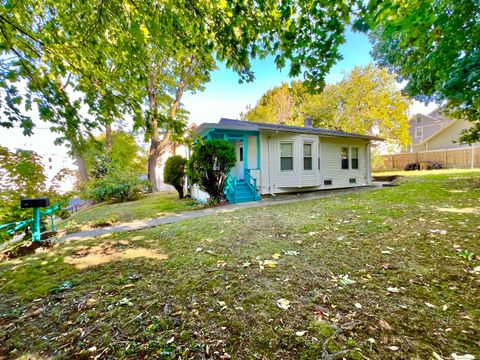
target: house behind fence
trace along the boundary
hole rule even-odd
[[[467,148],[437,150],[413,152],[388,155],[382,155],[382,160],[377,163],[373,171],[403,170],[407,164],[414,163],[439,163],[445,168],[480,168],[480,146],[474,144],[474,145]]]

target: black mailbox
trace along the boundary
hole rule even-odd
[[[21,199],[21,208],[34,208],[47,207],[50,205],[49,198],[44,197],[46,198],[37,198],[25,199]]]

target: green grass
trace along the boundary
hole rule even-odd
[[[128,222],[140,219],[144,219],[170,215],[203,207],[190,199],[185,199],[179,200],[177,192],[162,192],[160,193],[150,194],[142,196],[139,200],[129,202],[112,204],[108,203],[103,203],[81,210],[59,224],[60,229],[64,228],[71,232],[76,231],[83,227],[96,227],[107,226],[115,223]]]
[[[146,358],[220,358],[263,359],[313,359],[337,352],[347,359],[433,359],[433,352],[446,359],[453,353],[480,356],[480,309],[480,275],[472,272],[480,263],[480,215],[474,212],[480,209],[480,172],[432,173],[427,175],[401,178],[398,187],[276,206],[247,209],[158,227],[146,230],[60,244],[43,253],[0,264],[0,353],[9,359],[25,355],[54,358]],[[50,289],[68,280],[74,287],[58,294],[50,294]],[[277,301],[282,298],[291,301],[287,310],[277,307]],[[460,249],[476,253],[471,261],[459,255]],[[355,282],[342,285],[345,275]],[[278,262],[273,268],[265,259]],[[73,264],[91,264],[84,269]],[[104,256],[118,255],[107,262]],[[143,257],[126,256],[135,252]]]
[[[385,171],[373,172],[373,176],[379,176],[386,175],[384,176],[392,175],[411,176],[415,177],[422,176],[440,175],[463,174],[476,174],[480,173],[480,169],[444,169],[440,170],[425,170],[405,171],[401,170],[393,171]]]

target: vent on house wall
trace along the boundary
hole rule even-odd
[[[353,184],[356,183],[356,178],[351,178],[350,180],[349,178],[349,183]]]
[[[332,185],[332,180],[324,180],[324,185]]]

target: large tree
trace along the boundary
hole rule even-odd
[[[476,0],[425,0],[389,1],[371,0],[368,5],[368,12],[365,20],[371,31],[371,39],[374,45],[373,55],[378,64],[387,67],[399,76],[399,80],[406,82],[404,93],[426,103],[434,101],[440,104],[453,116],[469,120],[473,123],[472,129],[463,134],[462,141],[473,142],[480,140],[480,2]]]
[[[339,47],[345,40],[344,33],[351,17],[357,14],[359,0],[339,0],[321,4],[316,1],[278,0],[179,1],[175,0],[154,1],[150,0],[140,2],[127,0],[67,2],[58,0],[25,0],[20,2],[7,0],[0,6],[1,37],[0,50],[2,57],[0,79],[4,91],[0,105],[7,116],[0,124],[8,127],[19,121],[26,134],[31,134],[32,122],[19,111],[22,100],[28,105],[29,97],[43,98],[43,81],[39,86],[29,87],[26,95],[22,96],[18,84],[25,80],[32,84],[37,82],[36,70],[41,69],[47,75],[46,80],[57,82],[71,76],[76,91],[88,91],[88,96],[84,103],[108,115],[92,119],[95,125],[108,127],[115,112],[103,109],[116,101],[97,101],[89,96],[122,99],[133,113],[136,125],[145,129],[150,144],[149,176],[154,183],[156,160],[173,135],[185,128],[179,113],[182,96],[185,92],[200,90],[214,68],[214,59],[223,62],[239,74],[241,81],[252,81],[251,58],[273,55],[277,66],[282,69],[288,63],[291,77],[303,73],[307,84],[319,88],[323,87],[325,74],[340,57]]]
[[[241,114],[241,118],[247,120],[252,121],[274,123],[296,125],[301,125],[303,120],[300,108],[307,94],[307,89],[300,81],[292,81],[291,85],[284,83],[269,90],[262,96],[254,107],[247,106],[246,112]]]
[[[356,67],[338,83],[327,85],[322,92],[314,93],[309,92],[307,87],[301,82],[292,82],[291,85],[283,84],[267,91],[253,108],[248,108],[246,113],[241,115],[245,120],[278,123],[292,125],[303,125],[304,120],[307,116],[311,117],[313,125],[317,127],[341,130],[366,134],[375,134],[386,138],[389,142],[405,146],[410,142],[408,118],[407,112],[410,104],[409,100],[401,94],[394,76],[385,69],[378,68],[371,64],[365,67]]]
[[[371,64],[365,67],[356,67],[339,82],[325,87],[324,91],[316,95],[308,96],[301,109],[303,114],[311,116],[313,125],[318,127],[338,129],[343,131],[374,135],[378,135],[385,138],[389,142],[405,146],[410,143],[408,116],[408,111],[410,104],[410,100],[401,94],[394,75],[390,74],[387,70],[376,67]]]

